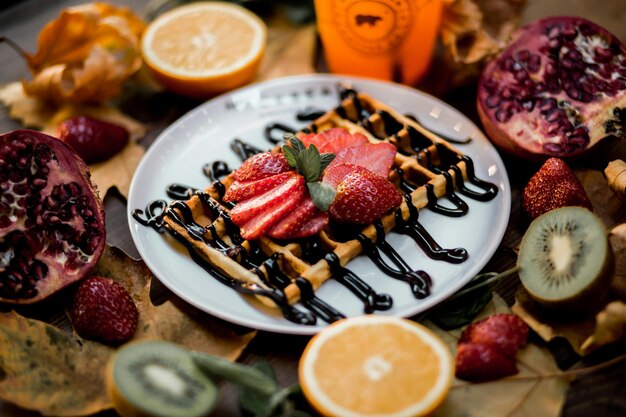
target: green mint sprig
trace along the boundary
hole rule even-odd
[[[331,153],[320,153],[316,146],[312,144],[307,148],[299,139],[292,134],[288,133],[283,136],[287,144],[282,149],[288,164],[304,177],[312,200],[317,208],[323,211],[327,211],[335,196],[336,192],[333,188],[319,181],[324,170],[332,161],[336,156]]]

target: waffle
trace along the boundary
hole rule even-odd
[[[378,294],[345,269],[346,263],[365,252],[371,256],[381,250],[388,255],[392,249],[385,245],[384,236],[393,230],[412,236],[430,256],[450,262],[462,262],[467,256],[463,249],[444,250],[439,247],[417,223],[417,211],[427,206],[436,212],[451,216],[462,216],[467,210],[467,205],[456,193],[479,200],[487,200],[495,196],[497,188],[474,177],[472,161],[438,135],[423,127],[413,118],[406,116],[365,94],[346,89],[340,105],[312,122],[303,132],[320,132],[333,127],[342,127],[353,133],[362,133],[372,144],[383,141],[393,143],[398,149],[389,178],[404,194],[403,203],[376,222],[345,233],[345,226],[330,225],[314,237],[291,241],[280,241],[265,237],[255,241],[243,240],[228,214],[232,205],[222,202],[221,197],[234,181],[232,172],[204,190],[196,192],[186,201],[175,201],[164,210],[163,219],[166,229],[185,245],[194,259],[216,278],[242,292],[254,295],[264,304],[280,308],[287,319],[305,323],[313,321],[311,314],[300,313],[292,306],[300,300],[312,312],[330,322],[342,315],[315,297],[315,291],[329,279],[340,277],[366,304],[366,310],[390,308],[392,302],[384,295]],[[409,271],[400,259],[393,268],[383,265],[381,269],[393,278],[403,279],[410,284],[416,297],[421,298],[429,294],[429,276],[423,271]],[[445,195],[452,204],[442,206],[436,202]],[[464,186],[468,181],[475,185],[470,188]]]

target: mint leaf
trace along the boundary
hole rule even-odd
[[[297,168],[298,154],[296,150],[288,146],[284,146],[283,151],[285,158],[289,165],[293,168]]]
[[[304,177],[307,182],[315,182],[319,179],[321,172],[320,168],[321,164],[320,155],[315,145],[311,145],[299,154],[298,169]]]
[[[322,211],[326,212],[334,199],[337,192],[331,187],[327,185],[320,182],[307,182],[307,186],[312,199],[316,207]]]
[[[330,163],[331,163],[333,159],[334,161],[335,155],[331,153],[324,153],[320,155],[320,172],[323,172]]]
[[[284,140],[290,144],[292,148],[296,151],[296,155],[303,151],[305,150],[305,145],[294,135],[290,133],[286,133],[284,136]]]

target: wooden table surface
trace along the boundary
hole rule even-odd
[[[572,383],[563,412],[565,417],[610,416],[626,416],[626,363],[623,361],[613,367],[581,377]],[[73,0],[25,0],[20,2],[9,2],[0,5],[0,36],[7,36],[29,51],[35,51],[37,34],[44,24],[57,16],[62,8],[84,2]],[[626,41],[626,0],[616,0],[600,2],[593,0],[562,0],[549,2],[540,0],[531,0],[523,18],[527,21],[542,16],[554,14],[577,14],[591,19],[613,31],[622,41]],[[241,362],[252,363],[260,359],[269,360],[275,368],[280,384],[286,386],[297,382],[297,362],[308,338],[260,332],[242,355]],[[511,182],[512,194],[512,212],[508,228],[499,251],[484,270],[502,271],[514,263],[514,258],[505,255],[508,248],[514,248],[521,238],[519,201],[520,190],[537,167],[531,166],[503,155]],[[147,147],[168,124],[178,115],[182,115],[199,103],[168,95],[157,102],[139,103],[133,110],[134,116],[150,123],[151,129],[141,143]],[[127,225],[125,201],[114,195],[108,195],[105,201],[107,213],[107,231],[109,243],[125,250],[130,256],[139,257],[132,243]],[[26,65],[9,47],[0,45],[0,84],[16,81],[27,75]],[[474,106],[476,86],[451,93],[442,98],[476,121]],[[219,404],[213,416],[236,416],[240,414],[236,406],[234,388],[225,386]],[[39,415],[0,402],[0,417],[22,417]],[[21,127],[20,123],[9,119],[6,108],[0,107],[0,132],[7,132]],[[517,283],[516,278],[500,284],[496,289],[511,303]],[[623,342],[591,358],[591,362],[604,360],[626,350]],[[147,0],[118,0],[113,3],[127,5],[141,15]],[[556,357],[564,363],[573,358],[572,354],[558,344],[553,346]],[[102,416],[115,416],[114,412],[104,412]],[[299,71],[290,67],[290,72]]]

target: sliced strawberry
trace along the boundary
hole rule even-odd
[[[496,314],[468,326],[463,332],[459,340],[459,344],[470,343],[490,345],[499,350],[504,354],[510,357],[515,357],[518,349],[525,345],[528,337],[528,325],[518,317],[512,314]]]
[[[285,182],[274,188],[262,194],[250,198],[235,205],[230,214],[234,223],[241,226],[253,219],[262,215],[272,214],[276,206],[286,200],[297,194],[298,198],[294,201],[294,205],[305,191],[305,182],[303,177],[299,175],[294,175]]]
[[[383,142],[373,144],[369,143],[344,149],[337,152],[335,158],[328,167],[342,163],[350,163],[362,166],[386,178],[393,163],[397,151],[395,146],[389,143]]]
[[[468,343],[458,345],[455,362],[455,376],[460,379],[474,382],[495,380],[507,376],[516,374],[518,371],[514,359],[506,355],[496,348],[490,345]]]
[[[301,181],[297,183],[298,185],[289,190],[284,192],[281,196],[270,200],[275,204],[260,212],[240,227],[241,235],[244,239],[251,240],[257,239],[266,234],[268,230],[283,218],[293,211],[305,193],[304,179],[300,177]]]
[[[305,194],[298,204],[297,208],[267,231],[268,236],[278,239],[287,239],[299,237],[310,236],[323,228],[326,225],[319,219],[324,218],[328,221],[328,216],[317,208],[309,195]],[[308,225],[313,219],[317,219],[314,225]],[[320,213],[325,215],[319,216]]]
[[[299,231],[295,232],[290,238],[303,238],[307,237],[312,236],[318,233],[326,227],[329,221],[328,213],[323,212],[318,210],[314,217],[301,227]]]
[[[297,175],[295,171],[288,171],[280,174],[274,175],[257,180],[249,181],[236,181],[231,184],[224,196],[223,200],[227,202],[236,201],[242,201],[254,196],[264,193],[269,190],[276,187],[285,182],[293,176]]]
[[[237,181],[249,181],[256,180],[288,171],[292,169],[287,162],[283,154],[279,153],[264,152],[254,155],[246,160],[234,173],[233,176]]]
[[[353,172],[346,175],[337,187],[337,193],[329,209],[330,216],[336,221],[363,224],[371,223],[379,218],[390,209],[399,205],[402,200],[401,194],[396,190],[395,186],[384,177],[378,174],[366,170],[358,172]]]
[[[322,181],[324,184],[328,185],[334,189],[336,189],[339,184],[344,178],[347,175],[354,172],[358,172],[367,171],[365,167],[349,163],[340,163],[338,164],[331,165],[324,171],[324,175]]]
[[[311,144],[315,145],[321,153],[335,153],[343,149],[370,143],[365,135],[359,133],[353,134],[349,133],[345,128],[331,128],[319,133],[302,134],[297,137],[307,146]]]

